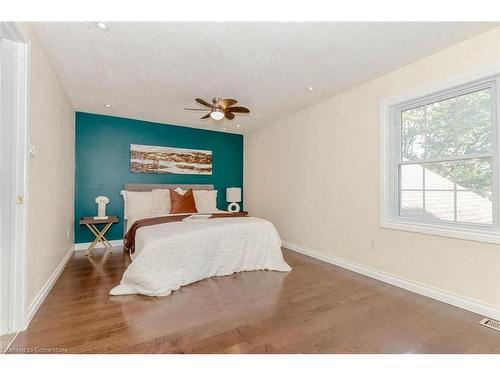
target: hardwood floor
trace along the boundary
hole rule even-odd
[[[284,256],[293,269],[290,273],[257,271],[207,279],[184,287],[167,297],[123,296],[108,296],[109,289],[118,284],[129,260],[120,250],[106,257],[99,251],[91,258],[85,257],[81,251],[73,256],[26,332],[20,333],[10,348],[11,352],[96,353],[414,353],[500,353],[500,333],[478,325],[480,316],[284,249]]]

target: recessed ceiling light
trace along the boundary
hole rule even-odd
[[[108,108],[112,106],[111,104],[103,104],[105,105],[103,106]]]
[[[226,128],[223,128],[223,130],[226,130]]]
[[[98,28],[102,30],[109,30],[110,28],[106,23],[99,21],[101,22],[97,22],[96,21],[95,26]]]
[[[308,91],[313,91],[314,89],[311,85],[309,88],[308,86]]]
[[[235,126],[238,128],[241,126],[238,124]]]

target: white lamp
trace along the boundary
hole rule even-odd
[[[228,207],[228,211],[231,212],[238,212],[240,211],[240,207],[238,203],[236,202],[241,202],[241,188],[233,187],[231,187],[226,189],[226,201],[230,203]]]

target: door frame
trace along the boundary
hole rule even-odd
[[[0,264],[5,272],[1,272],[1,282],[4,286],[0,291],[2,311],[7,312],[7,316],[0,317],[0,334],[18,332],[26,329],[27,268],[26,263],[27,230],[28,138],[28,77],[29,46],[26,39],[14,22],[0,22],[0,39],[9,41],[6,48],[2,47],[2,52],[0,66],[0,86],[1,94],[7,96],[8,100],[0,100],[0,117],[4,126],[2,130],[10,141],[10,150],[0,155],[4,160],[8,173],[7,180],[0,192],[0,201],[3,206],[1,212],[2,226],[5,226],[5,238],[0,238]]]

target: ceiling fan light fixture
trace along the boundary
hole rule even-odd
[[[217,110],[212,112],[211,111],[210,116],[211,118],[217,121],[218,120],[222,120],[224,117],[224,113],[220,111]]]
[[[234,106],[238,101],[234,99],[225,98],[227,99],[213,98],[212,100],[213,104],[210,104],[206,101],[200,98],[195,98],[196,102],[206,108],[184,108],[185,110],[194,111],[206,111],[207,113],[199,119],[201,120],[210,118],[216,121],[219,121],[223,119],[232,120],[235,118],[235,114],[247,114],[251,111],[247,108],[239,106]]]

